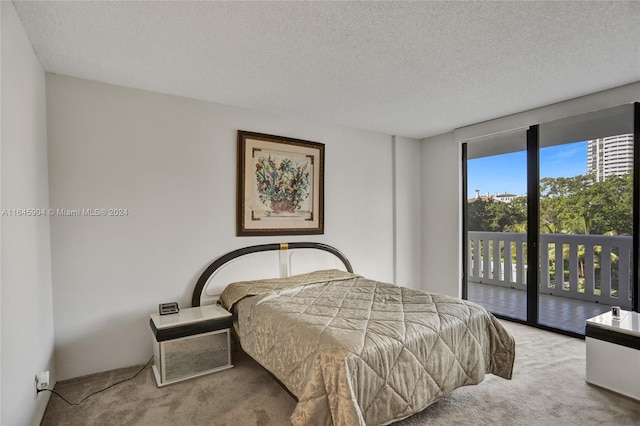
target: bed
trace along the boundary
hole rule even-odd
[[[214,261],[200,277],[193,294],[192,305],[218,303],[234,313],[234,328],[242,349],[271,373],[296,397],[298,402],[291,418],[293,425],[382,425],[400,420],[420,411],[458,387],[479,384],[488,372],[510,380],[515,356],[515,342],[499,321],[479,305],[456,298],[398,286],[370,279],[353,273],[350,263],[342,253],[328,245],[313,243],[291,243],[254,246],[237,250]]]

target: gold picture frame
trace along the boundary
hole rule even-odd
[[[276,235],[304,235],[324,233],[324,144],[297,139],[239,130],[238,135],[237,196],[237,236]]]

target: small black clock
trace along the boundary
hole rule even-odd
[[[176,302],[171,302],[167,303],[163,303],[159,304],[159,313],[160,315],[164,315],[178,313],[179,311],[178,303]]]

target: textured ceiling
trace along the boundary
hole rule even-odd
[[[403,136],[424,138],[470,124],[534,108],[640,80],[640,2],[187,2],[31,2],[15,1],[15,6],[45,71],[87,79],[255,109],[290,114],[308,119]]]

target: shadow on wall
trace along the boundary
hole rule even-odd
[[[104,371],[143,364],[152,356],[153,350],[149,324],[149,314],[157,311],[158,306],[148,308],[148,312],[120,313],[95,322],[87,321],[82,324],[82,329],[91,329],[95,332],[83,334],[67,340],[61,339],[55,345],[55,355],[58,380],[66,380],[72,378],[100,372],[95,370],[93,366],[102,364]],[[140,344],[146,340],[149,344]]]

